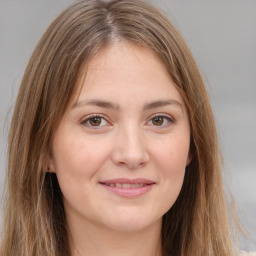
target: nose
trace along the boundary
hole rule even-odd
[[[112,153],[112,160],[116,165],[125,167],[129,169],[135,169],[143,167],[149,162],[149,155],[147,149],[145,138],[139,128],[133,127],[123,129],[119,129],[118,134],[116,134],[114,145]]]

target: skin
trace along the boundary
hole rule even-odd
[[[162,217],[172,206],[177,198],[182,186],[186,167],[189,163],[190,130],[187,112],[181,96],[178,92],[163,65],[151,51],[142,47],[122,42],[118,42],[109,46],[97,54],[87,67],[87,72],[77,101],[71,101],[56,132],[53,142],[53,156],[50,163],[52,171],[56,173],[64,199],[64,203],[70,235],[70,242],[73,255],[161,255],[161,231]],[[99,182],[116,178],[144,178],[155,182],[151,189],[143,195],[131,198],[127,198],[113,193]]]

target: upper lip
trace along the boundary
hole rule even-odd
[[[148,179],[142,178],[128,179],[130,178],[117,178],[115,179],[103,180],[98,183],[105,184],[118,184],[116,183],[125,184],[144,184],[151,185],[149,184],[153,184],[157,183],[153,181]]]

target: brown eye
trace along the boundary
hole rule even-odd
[[[160,126],[163,125],[164,121],[164,117],[160,116],[158,116],[152,119],[152,123],[156,126]]]
[[[102,118],[100,117],[91,117],[93,118],[89,118],[88,121],[89,125],[92,126],[100,126],[102,121]]]
[[[148,125],[157,127],[162,128],[168,127],[170,125],[174,123],[174,121],[172,117],[164,115],[159,115],[152,117],[147,123]]]
[[[110,124],[105,118],[99,115],[92,115],[87,118],[83,120],[81,120],[81,125],[82,125],[87,128],[94,129],[103,129],[105,127],[109,126]]]

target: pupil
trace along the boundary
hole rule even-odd
[[[90,119],[90,124],[93,126],[97,126],[101,124],[101,118],[99,117],[94,117]]]
[[[163,118],[161,117],[157,117],[153,119],[153,124],[156,125],[162,125],[163,123]]]

